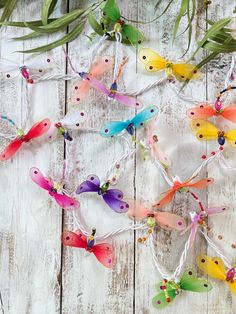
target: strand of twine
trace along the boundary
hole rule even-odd
[[[168,174],[166,170],[162,164],[163,163],[160,163],[156,158],[154,161],[154,165],[156,165],[159,170],[160,170],[163,177],[169,186],[173,186],[173,181]]]
[[[116,32],[115,35],[116,39],[116,43],[115,58],[114,68],[113,75],[113,83],[116,79],[116,76],[118,72],[119,69],[118,66],[120,58],[120,49],[121,51],[120,47],[122,39],[122,36],[120,32]]]
[[[200,230],[200,231],[205,238],[210,247],[217,253],[224,262],[225,264],[228,268],[232,268],[232,266],[228,259],[221,251],[213,241],[209,237],[204,231]]]
[[[108,37],[108,35],[106,34],[104,34],[95,45],[94,45],[90,55],[90,59],[89,63],[88,68],[89,69],[94,61],[96,54],[98,54],[99,49],[101,48],[103,44],[106,40]]]

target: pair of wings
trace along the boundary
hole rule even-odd
[[[30,170],[30,176],[33,181],[42,188],[46,190],[51,193],[50,194],[56,201],[60,207],[61,207],[68,210],[73,210],[77,209],[81,206],[80,205],[78,201],[64,194],[59,193],[55,192],[53,193],[50,191],[53,187],[53,182],[44,177],[42,173],[38,168],[34,167],[33,166]]]
[[[206,178],[195,182],[191,182],[192,179],[189,180],[181,184],[181,188],[183,187],[188,188],[203,189],[207,187],[208,185],[213,183],[215,179],[211,178]],[[172,200],[176,192],[176,190],[177,189],[173,188],[164,193],[166,194],[156,205],[155,203],[155,207],[160,208],[170,203]]]
[[[119,8],[115,0],[107,0],[105,5],[102,10],[105,19],[108,24],[108,26],[111,21],[114,25],[121,17],[121,13]],[[145,40],[144,36],[138,29],[133,26],[125,23],[121,25],[121,34],[132,44],[139,44]]]
[[[167,65],[172,62],[166,60],[157,53],[154,51],[148,48],[143,48],[139,50],[139,52],[138,56],[141,62],[145,65],[145,69],[150,72],[154,72],[158,71],[165,70],[167,66]],[[200,77],[200,73],[196,68],[194,65],[186,63],[175,63],[177,64],[172,63],[172,67],[173,75],[180,81],[184,81],[192,79],[197,79]]]
[[[219,112],[217,112],[215,108],[211,106],[207,103],[200,103],[197,107],[191,108],[187,110],[187,116],[191,119],[206,119],[210,118],[214,116],[221,116],[226,119],[235,123],[236,123],[236,105],[232,104],[232,105],[226,107]]]
[[[191,128],[196,134],[197,139],[203,141],[216,140],[218,139],[218,135],[220,130],[212,123],[203,119],[195,119],[190,122],[190,126]],[[228,142],[231,146],[236,147],[236,129],[235,129],[225,132],[224,134],[225,140],[226,138]]]
[[[75,111],[69,111],[64,117],[64,118],[59,121],[63,127],[67,128],[68,129],[78,129],[83,122],[85,117],[84,112],[82,112],[78,110],[73,110]],[[58,130],[54,123],[52,123],[47,134],[49,142],[50,141],[54,140],[57,136],[58,132]]]
[[[140,220],[147,218],[150,213],[154,215],[156,221],[162,228],[167,229],[174,229],[180,231],[184,231],[182,230],[186,229],[186,225],[185,220],[181,217],[175,214],[166,212],[153,211],[150,203],[139,200],[128,199],[130,200],[128,200],[129,206],[128,214],[131,219]]]
[[[114,92],[111,91],[111,89],[107,88],[104,84],[93,77],[89,74],[84,72],[81,72],[80,75],[85,81],[89,82],[90,85],[97,90],[101,92],[108,97],[113,99],[122,104],[129,107],[136,108],[141,108],[142,106],[141,102],[134,97],[125,95],[116,91]]]
[[[43,135],[49,130],[51,123],[49,119],[45,119],[33,125],[32,127],[24,137],[24,141],[22,141],[20,137],[17,137],[11,141],[9,145],[6,148],[0,155],[0,161],[4,161],[10,159],[20,148],[24,142],[25,141],[29,141],[33,139],[37,138]]]
[[[112,245],[108,243],[100,243],[102,244],[97,244],[93,246],[90,250],[101,264],[108,268],[110,268],[114,266],[115,262],[114,250]],[[61,238],[62,243],[67,246],[81,248],[86,249],[87,247],[87,239],[85,235],[79,230],[75,232],[67,231],[63,232]]]
[[[127,212],[129,208],[129,204],[127,202],[123,201],[123,196],[124,198],[123,192],[117,189],[108,189],[103,195],[102,193],[102,197],[108,206],[113,210],[118,213],[122,213]],[[95,175],[89,175],[86,180],[79,185],[76,191],[77,194],[79,194],[87,192],[97,192],[97,193],[101,190],[99,178]]]
[[[212,286],[207,280],[202,278],[198,278],[195,271],[191,269],[186,271],[185,271],[179,283],[177,283],[181,290],[185,290],[193,292],[207,292],[211,290]],[[176,290],[175,285],[170,282],[165,283],[161,282],[156,286],[156,288],[158,293],[152,300],[153,306],[158,309],[160,309],[164,308],[168,305],[174,300],[178,293],[177,288]],[[165,286],[167,291],[163,291],[163,286]],[[169,302],[167,302],[166,298],[170,298]]]
[[[108,56],[104,56],[94,62],[89,70],[89,73],[90,77],[98,79],[106,73],[113,68],[114,63],[114,59],[112,57]],[[81,102],[85,99],[88,94],[89,90],[91,86],[90,82],[88,80],[84,80],[76,83],[73,87],[74,92],[73,94],[73,98],[76,103],[80,103]]]
[[[155,106],[151,106],[146,108],[139,113],[130,120],[124,121],[113,121],[109,122],[102,127],[100,131],[100,134],[105,137],[109,137],[114,136],[119,134],[123,131],[131,124],[135,127],[133,128],[138,128],[142,126],[145,122],[151,119],[155,116],[156,116],[158,112],[158,108]]]
[[[197,257],[196,262],[198,266],[200,269],[211,277],[220,280],[225,281],[227,282],[229,286],[232,293],[236,295],[236,280],[235,278],[232,282],[230,281],[226,281],[227,274],[227,271],[222,260],[220,258],[216,257],[210,257],[206,255],[201,255]]]

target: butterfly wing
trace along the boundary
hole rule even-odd
[[[118,19],[119,19],[121,15],[120,10],[115,0],[107,0],[105,5],[102,10],[105,18],[110,20],[111,22],[116,23]]]
[[[232,129],[234,130],[231,130],[225,133],[225,137],[231,146],[235,148],[236,146],[236,129]]]
[[[106,123],[100,130],[100,134],[104,137],[109,137],[117,135],[127,128],[130,122],[128,121],[113,121]]]
[[[200,103],[197,107],[188,109],[187,112],[187,116],[191,119],[207,119],[214,116],[216,112],[216,110],[208,104],[206,103]]]
[[[195,119],[191,121],[190,126],[192,130],[196,133],[196,136],[198,140],[205,140],[205,141],[209,140],[213,140],[218,138],[218,128],[214,126],[214,124],[202,119]]]
[[[196,273],[195,271],[191,269],[184,272],[183,276],[181,278],[180,283],[180,287],[184,290],[196,292],[207,292],[211,290],[212,289],[212,285],[205,279],[201,278],[197,278]]]
[[[181,231],[185,229],[186,228],[186,224],[184,219],[178,215],[166,212],[154,212],[154,215],[156,220],[161,226],[177,230]]]
[[[84,250],[87,246],[87,240],[86,238],[81,231],[78,231],[77,233],[69,231],[64,231],[61,236],[61,240],[64,245],[72,247],[84,248]]]
[[[168,155],[161,150],[158,146],[156,142],[154,142],[151,146],[151,152],[153,156],[153,157],[160,161],[162,164],[167,166],[168,168],[171,164],[171,161]]]
[[[60,121],[62,124],[64,126],[71,129],[76,129],[80,126],[81,122],[84,122],[85,116],[84,112],[82,112],[79,110],[72,110],[74,111],[69,111],[61,121]]]
[[[92,247],[92,251],[97,259],[101,264],[107,268],[110,268],[114,266],[115,262],[114,249],[112,245],[108,243],[100,243],[102,244],[97,244]]]
[[[147,203],[140,200],[128,199],[127,202],[128,200],[129,207],[128,214],[131,219],[134,219],[141,220],[147,217],[147,215],[150,211],[151,205]]]
[[[214,182],[214,179],[212,178],[207,178],[191,183],[187,182],[187,183],[182,185],[185,187],[189,187],[198,189],[202,189],[206,188],[206,187]]]
[[[10,142],[10,143],[0,155],[0,161],[2,161],[9,160],[20,148],[23,143],[23,141],[19,138],[15,138],[15,139]]]
[[[82,182],[78,187],[76,191],[76,194],[80,194],[86,192],[98,192],[100,188],[100,182],[99,178],[95,175],[89,175],[86,180],[87,181]]]
[[[114,64],[114,60],[112,57],[108,56],[104,56],[93,63],[89,73],[92,77],[96,77],[97,78],[101,76],[105,73],[112,69],[112,68]]]
[[[210,208],[205,209],[206,213],[208,214],[206,215],[212,215],[220,213],[225,211],[226,210],[228,209],[225,207],[212,207]]]
[[[108,96],[110,95],[110,90],[105,87],[105,85],[96,79],[94,78],[90,75],[86,73],[83,73],[83,76],[82,76],[84,80],[88,81],[91,86],[97,90]]]
[[[73,88],[74,92],[73,97],[75,102],[76,101],[78,103],[85,99],[89,91],[91,85],[89,81],[88,80],[84,80],[76,83]]]
[[[156,116],[159,110],[158,109],[156,106],[149,106],[136,115],[136,116],[129,122],[133,124],[135,128],[137,128],[141,127],[144,123],[145,122],[151,119],[155,116]]]
[[[56,193],[54,194],[53,195],[54,199],[55,199],[59,206],[65,209],[70,210],[74,210],[79,208],[80,207],[80,203],[76,200],[64,194]]]
[[[44,134],[49,130],[51,123],[49,119],[45,119],[33,125],[32,127],[25,136],[25,139],[26,141],[29,140],[42,136]]]
[[[184,81],[192,79],[196,79],[200,78],[201,74],[199,70],[193,65],[185,63],[176,63],[178,64],[173,64],[173,73],[178,80],[180,81]]]
[[[50,142],[51,141],[55,140],[57,136],[58,130],[53,122],[50,126],[50,127],[47,133],[47,138]]]
[[[160,208],[166,205],[171,202],[175,194],[175,190],[174,189],[170,189],[172,190],[169,190],[166,194],[158,203],[154,205],[155,207]]]
[[[148,48],[143,48],[139,50],[138,56],[141,62],[145,65],[145,69],[148,71],[153,72],[163,70],[165,69],[166,63],[167,61],[154,51]]]
[[[134,45],[142,43],[144,40],[145,39],[143,33],[138,30],[138,29],[133,26],[128,24],[124,24],[122,27],[122,31],[125,36],[130,43]]]
[[[16,63],[12,61],[5,59],[0,59],[0,73],[5,74],[7,78],[14,77],[18,74],[19,74],[19,65]],[[10,72],[11,74],[8,73]]]
[[[38,168],[34,167],[32,167],[29,173],[32,180],[38,185],[42,188],[46,190],[50,191],[53,186],[51,182],[47,179],[46,179]]]
[[[207,274],[212,277],[221,280],[225,280],[226,278],[226,270],[224,265],[221,259],[217,257],[212,257],[214,258],[209,257],[206,255],[201,255],[197,257],[196,262],[199,268]]]
[[[235,278],[232,282],[230,281],[228,282],[231,292],[236,295],[236,281]]]
[[[156,286],[158,294],[157,295],[153,297],[152,302],[153,306],[158,309],[162,309],[169,305],[175,298],[177,295],[177,291],[167,282],[168,283],[163,283],[162,281],[157,285]],[[163,291],[161,287],[166,286],[166,291]],[[167,298],[169,298],[168,300],[167,302]]]
[[[129,204],[121,199],[123,199],[123,192],[117,189],[108,189],[105,194],[102,195],[102,196],[104,200],[111,209],[118,213],[122,213],[127,212],[129,208]]]
[[[142,107],[142,103],[134,97],[125,95],[118,92],[117,92],[113,95],[112,99],[113,98],[119,102],[120,103],[129,107],[136,108],[140,108]]]
[[[235,123],[236,123],[236,105],[231,105],[226,107],[225,107],[222,112],[221,114],[224,118],[229,120]]]

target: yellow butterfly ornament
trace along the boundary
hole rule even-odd
[[[154,51],[148,48],[141,48],[138,55],[140,60],[145,66],[146,70],[150,72],[155,72],[165,70],[167,76],[170,80],[174,75],[178,81],[184,81],[192,79],[197,79],[199,78],[201,74],[199,70],[194,65],[186,63],[174,63],[171,61],[165,59],[157,53]]]

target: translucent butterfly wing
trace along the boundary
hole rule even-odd
[[[173,64],[173,73],[176,78],[181,81],[184,81],[190,79],[196,79],[200,78],[201,74],[199,70],[193,65],[185,63],[176,63],[178,64]]]
[[[142,103],[134,97],[125,95],[118,92],[116,92],[111,96],[120,103],[126,106],[134,108],[140,108],[142,107]]]
[[[153,306],[158,309],[162,309],[169,305],[174,300],[177,295],[177,291],[168,283],[163,283],[162,281],[156,286],[157,288],[158,293],[157,295],[153,297],[152,302]],[[166,286],[167,290],[165,291],[164,292],[161,288],[162,286]],[[167,302],[167,299],[168,297],[170,302]]]
[[[46,190],[50,191],[53,186],[51,182],[43,176],[42,172],[37,168],[36,167],[32,167],[29,173],[32,180],[38,185],[42,188]]]
[[[152,144],[151,145],[151,152],[154,158],[155,158],[160,161],[163,165],[165,165],[169,167],[171,165],[171,161],[168,155],[161,150],[158,146],[156,142]]]
[[[106,86],[102,83],[98,81],[98,80],[87,74],[83,76],[85,77],[85,79],[89,82],[92,87],[99,91],[108,96],[110,95],[110,90],[106,88]]]
[[[18,63],[5,59],[0,59],[0,73],[6,73],[15,71],[15,72],[19,73],[19,67],[20,67]]]
[[[207,274],[212,277],[221,280],[225,280],[226,278],[226,270],[224,265],[221,259],[217,257],[212,257],[214,258],[209,257],[206,255],[201,255],[197,257],[196,262],[199,268]]]
[[[114,23],[119,19],[121,15],[120,10],[115,0],[107,0],[105,5],[103,9],[102,10],[104,14],[105,18],[107,18]]]
[[[128,199],[129,208],[128,212],[127,212],[130,218],[133,219],[141,220],[147,217],[147,215],[151,210],[151,205],[146,202],[144,202],[140,200]]]
[[[130,122],[128,121],[112,121],[107,123],[101,128],[100,133],[103,137],[109,137],[117,135],[123,131],[127,128]]]
[[[170,213],[166,212],[154,212],[154,215],[156,220],[161,226],[181,231],[185,229],[186,228],[186,224],[185,220],[181,217],[175,214]]]
[[[87,181],[82,182],[78,187],[76,191],[76,194],[80,194],[86,192],[98,192],[100,188],[100,182],[99,178],[95,175],[89,175],[86,180]]]
[[[163,70],[164,70],[167,62],[166,60],[154,51],[148,48],[143,48],[139,50],[138,56],[140,60],[145,66],[146,70],[152,72]]]
[[[188,182],[182,185],[185,187],[189,187],[198,189],[202,189],[206,188],[206,187],[214,182],[214,179],[212,178],[204,178],[204,179],[191,183]]]
[[[218,128],[211,123],[205,120],[199,119],[193,119],[190,124],[191,128],[196,134],[197,139],[200,140],[204,140],[204,141],[217,139],[218,137]]]
[[[170,203],[172,200],[176,192],[175,190],[171,189],[171,190],[167,192],[165,196],[156,204],[155,203],[155,207],[160,208]]]
[[[205,209],[205,210],[208,215],[212,215],[216,214],[221,213],[227,210],[227,208],[225,207],[212,207]]]
[[[23,143],[23,141],[21,139],[17,138],[13,140],[10,143],[0,155],[0,161],[3,161],[8,160],[19,150]]]
[[[129,122],[133,124],[135,128],[139,128],[140,127],[147,121],[151,119],[155,116],[156,116],[159,110],[158,109],[156,106],[149,106],[136,115],[136,116]]]
[[[124,24],[122,27],[122,31],[124,34],[126,39],[130,41],[131,43],[135,45],[135,44],[139,44],[143,42],[145,38],[142,32],[141,32],[136,28],[133,26],[128,24]]]
[[[50,127],[47,133],[47,139],[50,141],[52,141],[56,139],[57,137],[58,130],[55,125],[55,124],[52,123],[50,126]]]
[[[129,208],[129,204],[121,199],[123,199],[123,194],[120,190],[114,189],[108,189],[105,194],[102,195],[102,196],[104,200],[111,209],[118,213],[122,213],[127,212]]]
[[[79,202],[76,200],[64,194],[56,193],[52,195],[56,201],[59,205],[61,207],[68,210],[74,210],[79,208],[80,206]]]
[[[115,262],[114,249],[112,245],[108,243],[100,243],[102,244],[97,244],[92,247],[92,251],[97,259],[101,264],[107,268],[111,268],[114,266]]]
[[[231,292],[236,295],[236,281],[235,278],[232,282],[230,281],[228,282]]]
[[[236,129],[232,129],[234,130],[231,130],[225,133],[225,137],[231,146],[235,148],[236,146]]]
[[[221,114],[224,118],[229,120],[235,123],[236,123],[236,105],[231,105],[226,107],[225,107],[221,113]]]
[[[49,119],[45,119],[33,125],[32,127],[25,136],[25,140],[30,140],[41,136],[47,132],[49,130],[51,123]]]
[[[198,107],[192,108],[187,110],[187,116],[191,119],[207,119],[214,116],[216,112],[217,111],[208,104],[206,103],[202,103],[197,106]]]
[[[84,122],[85,118],[85,114],[79,110],[72,110],[74,111],[69,111],[65,116],[64,118],[59,121],[62,123],[63,127],[64,126],[71,129],[78,129],[79,126]]]
[[[212,285],[205,279],[201,278],[197,278],[196,273],[195,271],[191,270],[186,270],[181,278],[180,283],[180,285],[181,289],[189,291],[198,292],[207,292],[211,290],[212,289]]]
[[[64,231],[61,236],[61,240],[64,245],[72,247],[84,248],[84,250],[87,246],[87,242],[86,238],[82,233],[82,232],[75,233],[70,231]]]

